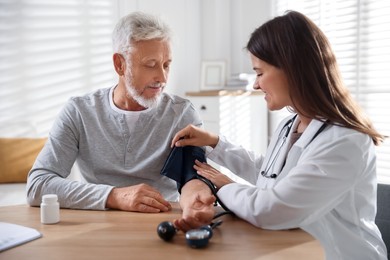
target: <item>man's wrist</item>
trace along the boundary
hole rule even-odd
[[[117,190],[114,186],[109,193],[107,197],[106,204],[106,208],[111,208],[111,209],[115,208],[116,201],[115,196],[116,198],[116,192]]]
[[[193,201],[193,199],[199,195],[199,193],[201,193],[205,194],[205,192],[208,192],[210,196],[212,196],[212,192],[206,184],[200,180],[196,179],[193,179],[189,181],[183,186],[180,198],[179,203],[182,209],[186,208],[187,206],[192,205]]]
[[[193,178],[195,179],[192,179],[186,183],[185,184],[182,188],[182,196],[183,194],[184,193],[192,193],[201,190],[209,190],[209,188],[207,184],[206,184],[202,181],[197,178]],[[213,194],[211,190],[210,189],[210,194]]]
[[[200,175],[197,176],[198,180],[202,181],[210,190],[213,195],[216,196],[217,192],[218,191],[216,186],[208,179]]]

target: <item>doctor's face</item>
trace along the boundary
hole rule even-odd
[[[289,94],[289,88],[287,78],[285,74],[282,70],[263,61],[252,54],[249,55],[251,59],[253,68],[257,75],[256,80],[253,87],[256,90],[260,90],[264,92],[267,105],[268,109],[272,111],[275,110],[279,110],[287,106],[293,106]]]
[[[125,84],[128,95],[140,105],[146,108],[156,106],[167,81],[169,72],[169,67],[172,59],[171,56],[171,52],[169,42],[162,40],[147,40],[133,43],[132,51],[129,55],[129,63],[126,64],[125,80]]]

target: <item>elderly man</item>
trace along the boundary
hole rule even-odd
[[[54,193],[58,195],[60,205],[64,208],[69,208],[103,210],[108,208],[128,211],[151,212],[165,212],[171,209],[169,201],[176,201],[179,195],[174,181],[159,174],[170,149],[170,141],[178,130],[190,124],[201,126],[201,119],[189,101],[163,92],[168,76],[171,62],[170,31],[167,25],[156,17],[144,13],[136,12],[121,18],[113,31],[113,65],[119,77],[118,84],[112,87],[98,90],[84,96],[71,98],[60,113],[51,130],[48,140],[28,176],[27,191],[27,199],[30,205],[38,207],[44,194]],[[183,210],[183,218],[181,226],[187,228],[194,227],[208,222],[214,213],[213,204],[215,199],[206,185],[198,180],[191,180],[185,184],[181,191],[180,203]],[[79,182],[66,179],[76,161],[81,173],[86,182]]]

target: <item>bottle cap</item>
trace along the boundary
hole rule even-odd
[[[59,197],[55,194],[45,194],[47,195],[43,195],[42,200],[43,202],[48,203],[53,202],[57,202],[58,198]]]

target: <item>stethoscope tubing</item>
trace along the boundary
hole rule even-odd
[[[263,171],[261,171],[261,175],[266,178],[276,178],[280,173],[279,174],[273,173],[269,174],[272,167],[273,170],[273,166],[274,168],[277,158],[278,158],[283,146],[284,146],[293,124],[297,116],[297,114],[296,114],[289,120],[288,120],[282,128],[278,136],[278,139],[273,147],[273,148],[265,166]],[[325,129],[328,124],[328,121],[325,121],[320,128],[319,128],[310,141],[307,145],[308,145]],[[277,149],[277,153],[273,156],[275,149],[280,141],[281,138],[281,143]]]

